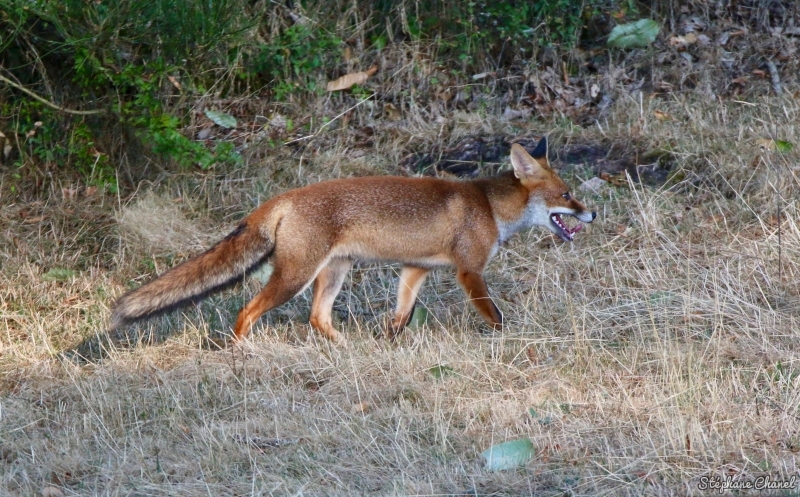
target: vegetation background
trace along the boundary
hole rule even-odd
[[[716,482],[790,482],[775,495],[796,495],[800,438],[798,152],[800,6],[789,0],[385,1],[0,0],[0,494],[9,495],[710,495]],[[265,316],[244,345],[218,351],[215,339],[228,333],[238,310],[262,285],[263,274],[197,306],[114,333],[104,328],[113,299],[210,245],[260,202],[287,189],[330,178],[369,174],[469,176],[490,174],[504,167],[510,140],[532,143],[545,133],[551,141],[551,160],[600,218],[567,246],[538,229],[514,238],[489,266],[486,277],[508,325],[502,334],[487,333],[447,271],[438,271],[424,287],[412,326],[395,345],[375,338],[393,304],[396,267],[356,267],[334,307],[349,345],[334,347],[307,329],[308,294]],[[608,42],[614,28],[648,19],[656,21],[658,36],[622,47]],[[485,450],[511,440],[524,448],[500,471]]]

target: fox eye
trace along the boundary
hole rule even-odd
[[[570,194],[571,193],[567,192],[563,194],[562,193],[562,197],[566,200],[570,200]]]

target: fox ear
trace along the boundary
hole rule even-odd
[[[548,165],[546,155],[547,144],[544,138],[537,146],[533,158],[520,144],[512,144],[510,157],[514,170],[515,176],[520,179],[530,178],[530,179],[542,177]],[[536,153],[542,148],[542,143],[544,143],[544,151],[545,155],[541,158],[537,157]]]
[[[544,160],[546,163],[548,159],[548,144],[547,137],[543,136],[532,153],[531,152],[531,156],[538,161]]]

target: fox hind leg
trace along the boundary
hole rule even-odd
[[[276,264],[272,274],[266,285],[240,312],[234,327],[234,341],[240,341],[247,337],[253,324],[266,312],[285,303],[303,290],[314,276],[313,272],[297,271],[288,271],[283,269],[282,265]]]
[[[311,327],[334,342],[339,342],[341,338],[340,333],[334,328],[331,315],[333,303],[340,290],[346,276],[352,264],[351,260],[343,259],[334,259],[321,269],[315,280],[313,290],[313,300],[310,321]]]

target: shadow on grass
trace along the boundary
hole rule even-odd
[[[83,365],[103,362],[111,356],[122,351],[144,347],[157,346],[164,343],[179,330],[183,330],[187,320],[193,320],[193,316],[187,316],[181,312],[176,312],[170,315],[153,318],[142,322],[124,326],[116,330],[98,330],[91,336],[86,337],[78,344],[60,353],[59,358],[79,365]],[[210,312],[204,314],[196,322],[205,321],[203,328],[210,330],[218,330],[204,336],[201,341],[201,348],[207,350],[221,350],[227,348],[232,342],[230,334],[220,330],[231,330],[230,325],[219,323],[212,323],[206,318],[215,315]]]
[[[632,149],[629,143],[612,143],[584,142],[567,144],[550,150],[550,160],[554,167],[560,171],[580,168],[582,173],[590,172],[592,176],[607,178],[618,176],[624,180],[626,173],[635,181],[654,187],[660,187],[668,181],[676,159],[667,153]],[[524,136],[518,137],[499,135],[495,136],[467,136],[453,146],[435,149],[427,152],[411,153],[400,162],[401,170],[429,175],[437,175],[443,172],[453,176],[471,178],[496,174],[504,168],[500,165],[507,162],[512,142],[520,144],[531,154],[539,142],[540,136]]]

